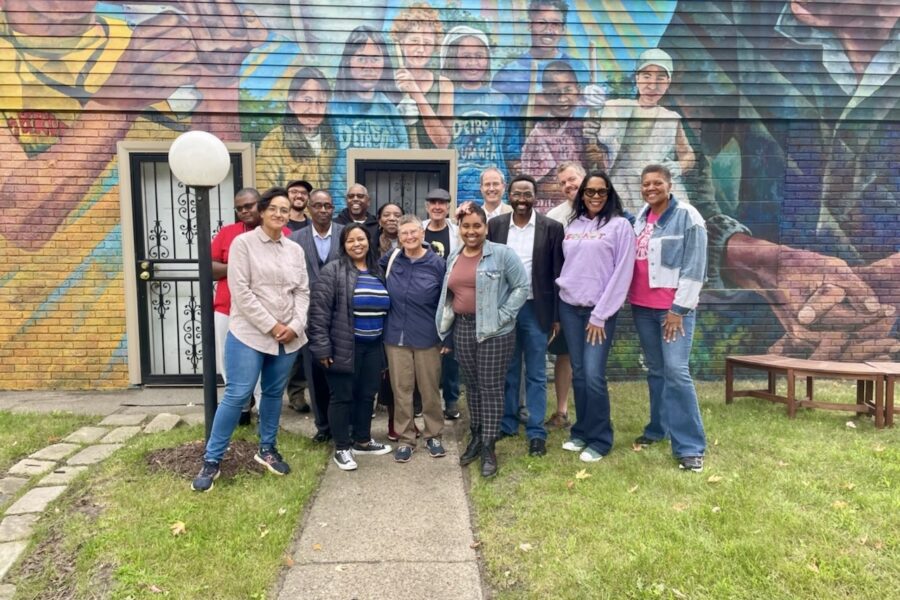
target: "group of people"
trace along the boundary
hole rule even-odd
[[[603,171],[586,172],[578,162],[557,165],[557,181],[567,199],[545,215],[535,209],[539,184],[524,173],[506,183],[499,168],[481,173],[482,202],[464,201],[450,220],[451,194],[435,188],[425,198],[430,219],[423,221],[388,201],[372,215],[368,190],[358,183],[348,187],[345,208],[335,219],[332,194],[300,180],[264,191],[242,190],[234,196],[238,223],[222,228],[213,241],[214,273],[220,277],[216,301],[226,388],[193,490],[210,490],[233,432],[258,385],[260,447],[255,459],[280,476],[291,470],[275,447],[282,395],[299,370],[305,374],[317,429],[316,442],[334,441],[334,462],[342,470],[357,469],[356,455],[394,453],[395,462],[409,462],[422,435],[429,455],[436,458],[447,454],[441,441],[445,418],[456,418],[459,374],[447,361],[451,356],[465,383],[471,433],[459,462],[464,465],[480,460],[482,477],[497,474],[496,441],[516,435],[524,422],[528,454],[546,455],[547,426],[568,426],[566,368],[556,370],[557,410],[546,423],[547,395],[546,351],[569,359],[576,416],[562,449],[579,453],[580,461],[597,462],[610,452],[614,441],[606,369],[621,307],[629,301],[648,373],[650,420],[634,443],[643,447],[670,437],[674,456],[683,470],[702,471],[706,438],[688,365],[700,292],[706,273],[706,229],[698,211],[672,194],[672,174],[664,164],[645,165],[640,178],[644,206],[636,216],[626,212],[611,178]],[[398,444],[396,450],[370,436],[375,396],[389,396],[389,437]],[[415,422],[419,413],[424,418],[422,431]]]

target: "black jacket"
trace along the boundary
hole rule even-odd
[[[548,333],[553,323],[559,321],[558,310],[559,290],[555,283],[560,274],[563,262],[562,244],[565,230],[561,224],[538,213],[536,217],[533,256],[532,257],[532,285],[534,300],[534,306],[540,327]],[[513,213],[509,213],[492,218],[488,223],[488,240],[506,245]]]
[[[321,269],[318,281],[312,286],[307,330],[310,351],[314,360],[329,358],[333,360],[331,370],[344,373],[352,373],[354,369],[355,340],[352,309],[353,293],[360,273],[345,255],[339,259],[328,263]],[[384,281],[382,272],[378,269],[370,273]]]
[[[367,213],[365,222],[362,224],[369,236],[370,248],[378,246],[379,226],[377,218],[372,213]],[[350,216],[349,209],[345,208],[334,218],[334,222],[345,226],[354,223],[354,219]]]

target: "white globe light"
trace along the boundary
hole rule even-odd
[[[226,178],[230,168],[230,159],[228,151],[225,145],[219,138],[205,131],[192,131],[181,134],[172,144],[168,153],[168,161],[171,170],[178,180],[189,186],[213,187],[221,183]]]

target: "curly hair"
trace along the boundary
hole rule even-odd
[[[389,34],[392,40],[399,43],[404,35],[411,32],[427,30],[428,26],[438,39],[443,33],[443,27],[438,10],[423,1],[411,5],[397,15],[393,23]],[[439,40],[435,40],[438,46]]]
[[[457,223],[461,222],[464,217],[474,214],[478,216],[481,219],[482,223],[487,223],[487,217],[483,208],[472,201],[466,201],[459,205],[455,213]]]

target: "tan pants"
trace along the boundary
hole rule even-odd
[[[415,387],[418,386],[422,401],[422,409],[425,425],[424,435],[426,440],[441,437],[444,424],[441,398],[439,390],[441,375],[441,364],[440,345],[425,350],[385,344],[385,348],[390,374],[391,384],[394,395],[394,429],[400,439],[400,444],[416,448],[416,430],[414,418],[413,395]]]

